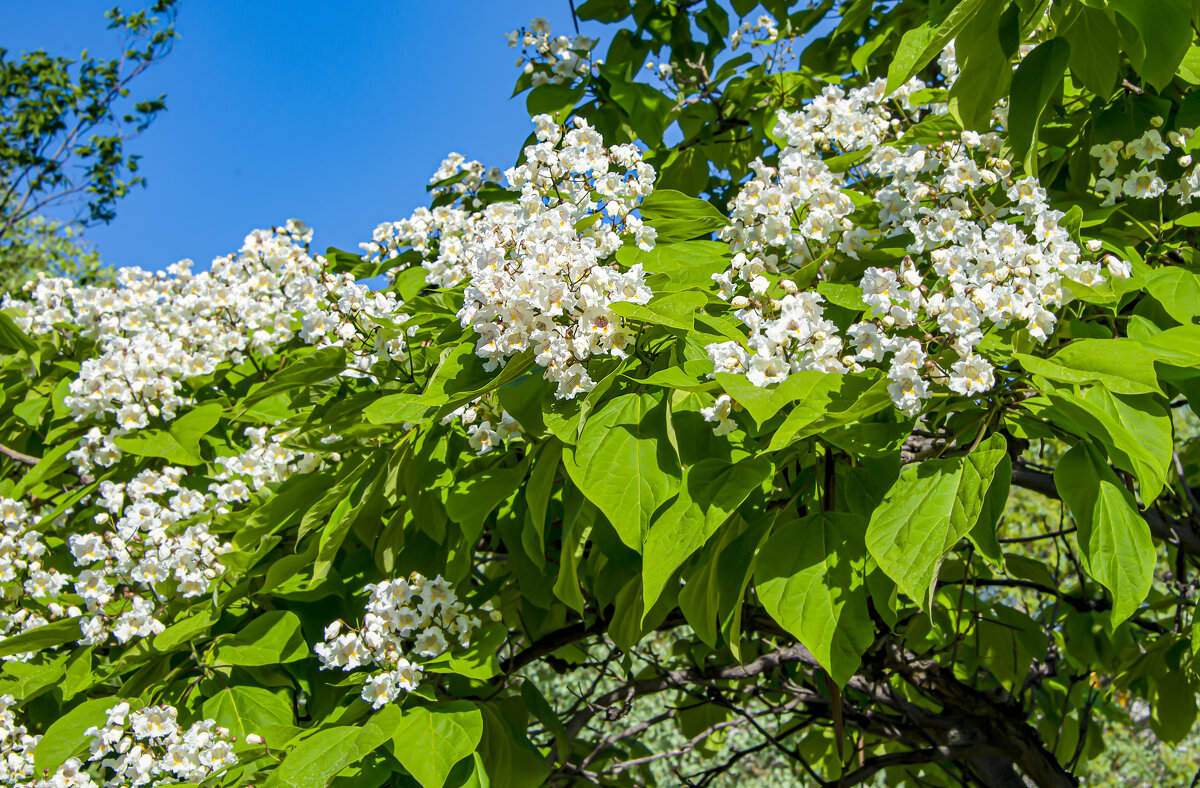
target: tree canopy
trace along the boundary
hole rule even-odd
[[[820,3],[587,0],[575,13],[605,25],[602,39],[557,35],[539,18],[510,34],[533,132],[508,170],[452,154],[430,180],[430,207],[379,225],[360,250],[317,253],[303,221],[257,231],[203,272],[183,260],[158,273],[122,268],[111,287],[49,277],[0,303],[0,580],[6,593],[0,615],[0,779],[5,785],[532,786],[733,785],[756,763],[791,785],[1072,787],[1104,751],[1110,729],[1142,707],[1159,742],[1180,741],[1196,721],[1200,458],[1189,394],[1200,385],[1197,135],[1200,7],[1184,0],[826,0]]]

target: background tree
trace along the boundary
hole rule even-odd
[[[223,785],[732,785],[754,767],[799,786],[1072,786],[1108,767],[1126,781],[1177,779],[1182,769],[1163,757],[1152,777],[1121,755],[1133,716],[1162,744],[1183,741],[1196,721],[1196,572],[1200,543],[1193,391],[1200,377],[1196,252],[1196,15],[1190,2],[988,0],[731,4],[610,0],[588,0],[577,13],[612,25],[602,59],[592,39],[556,37],[540,19],[511,34],[536,131],[508,174],[451,155],[432,179],[430,208],[378,226],[362,252],[314,254],[303,222],[258,231],[206,273],[176,263],[162,278],[128,272],[106,290],[51,279],[2,304],[0,578],[6,585],[0,719],[9,783],[47,785],[184,781]],[[375,292],[355,282],[387,272],[390,285]]]
[[[147,8],[128,14],[115,7],[106,13],[110,28],[122,34],[122,56],[105,60],[83,55],[76,61],[37,50],[12,59],[6,50],[0,48],[0,271],[8,290],[39,270],[58,273],[67,260],[78,258],[76,253],[53,258],[45,254],[77,239],[81,228],[97,222],[109,222],[115,215],[116,202],[145,180],[137,174],[139,157],[126,151],[126,142],[146,129],[158,113],[165,109],[164,97],[138,101],[130,99],[130,85],[137,76],[171,52],[177,0],[157,0]],[[70,221],[51,221],[43,217],[64,215],[73,208],[77,209]]]

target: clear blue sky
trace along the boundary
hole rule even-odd
[[[531,129],[522,96],[509,99],[518,72],[502,35],[539,15],[548,18],[557,32],[573,33],[567,0],[350,0],[340,3],[305,0],[184,0],[177,25],[180,36],[171,55],[133,83],[135,96],[167,95],[168,110],[129,149],[141,155],[147,185],[118,203],[116,219],[87,233],[108,263],[158,269],[187,256],[206,268],[213,257],[236,250],[247,231],[300,217],[314,227],[317,250],[333,245],[354,250],[379,221],[399,219],[429,201],[424,186],[446,153],[453,150],[491,165],[510,166]],[[105,29],[104,11],[113,0],[4,0],[0,5],[0,45],[12,53],[40,48],[74,58],[84,49],[110,56],[118,53],[117,35]],[[581,31],[595,36],[604,29],[585,25]],[[141,0],[124,0],[123,8],[139,8]]]

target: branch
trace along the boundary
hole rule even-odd
[[[25,454],[12,449],[0,443],[0,453],[17,462],[27,465],[32,466],[36,465],[40,462],[40,458]]]

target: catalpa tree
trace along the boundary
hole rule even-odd
[[[1105,733],[1142,703],[1161,742],[1184,737],[1196,717],[1194,606],[1200,529],[1192,391],[1200,391],[1200,286],[1195,249],[1200,62],[1187,0],[856,0],[812,5],[588,0],[577,17],[606,23],[605,41],[553,34],[541,19],[510,34],[533,127],[515,166],[503,171],[453,155],[432,178],[430,207],[378,226],[361,250],[316,252],[302,222],[256,232],[202,273],[182,261],[159,273],[124,268],[111,288],[44,277],[2,301],[2,626],[0,781],[9,786],[604,786],[733,784],[753,763],[798,786],[1073,786],[1105,746]]]

